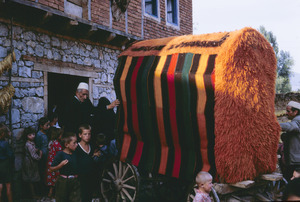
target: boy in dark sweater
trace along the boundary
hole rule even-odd
[[[50,170],[54,171],[59,170],[60,174],[55,185],[56,187],[56,194],[55,196],[56,202],[81,202],[80,188],[80,184],[78,178],[78,164],[76,155],[73,153],[77,147],[77,142],[76,133],[69,132],[64,134],[61,141],[63,149],[62,151],[58,151],[51,165]]]
[[[75,152],[78,159],[79,179],[81,187],[81,194],[82,202],[91,202],[92,200],[93,193],[95,188],[96,172],[96,165],[94,161],[93,156],[97,154],[94,153],[94,147],[90,144],[91,138],[91,127],[87,124],[82,124],[79,128],[79,134],[80,142],[79,142]]]

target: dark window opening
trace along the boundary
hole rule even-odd
[[[49,116],[52,112],[55,105],[56,107],[56,111],[58,115],[58,118],[61,117],[66,104],[75,94],[77,87],[80,82],[84,82],[89,83],[89,78],[85,77],[76,76],[63,74],[52,73],[48,73],[48,114]]]
[[[145,11],[146,13],[157,17],[158,15],[157,0],[145,0]]]
[[[178,19],[177,12],[178,14],[177,9],[178,9],[177,6],[177,0],[167,0],[167,22],[178,25]]]

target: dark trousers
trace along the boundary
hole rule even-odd
[[[67,179],[59,176],[57,181],[55,185],[56,192],[55,196],[56,202],[81,202],[80,185],[78,178],[71,178]]]
[[[79,178],[81,190],[81,194],[82,202],[91,202],[92,200],[93,193],[95,188],[95,176],[84,175],[80,175]]]

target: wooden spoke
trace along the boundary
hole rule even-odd
[[[138,182],[137,173],[134,166],[130,165],[130,164],[119,161],[115,161],[107,165],[102,174],[101,188],[101,192],[105,201],[112,201],[121,202],[132,201],[136,200],[137,193],[138,189]]]
[[[133,201],[133,199],[130,195],[127,190],[123,188],[122,191],[123,192],[124,192],[127,197],[130,201]]]
[[[113,180],[117,179],[115,177],[112,173],[108,171],[107,173]]]
[[[135,176],[132,175],[132,176],[128,178],[121,182],[123,182],[124,183],[131,179],[135,177]]]
[[[111,180],[103,178],[102,181],[110,183],[113,182]]]
[[[117,177],[121,178],[122,173],[122,169],[123,165],[122,167],[122,163],[123,162],[119,161],[119,176]]]
[[[129,166],[127,166],[121,178],[122,181],[125,176],[129,168]]]
[[[113,166],[115,174],[115,179],[118,179],[119,178],[117,166],[114,162],[113,165]]]
[[[136,190],[136,188],[132,186],[125,184],[123,184],[123,188],[128,188],[129,189]]]

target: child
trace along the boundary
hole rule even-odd
[[[6,191],[8,202],[12,202],[12,194],[11,187],[12,175],[12,171],[13,157],[14,157],[12,149],[9,144],[6,138],[8,138],[10,133],[9,129],[3,124],[0,124],[0,200],[1,202],[3,185],[4,183],[6,187]]]
[[[30,127],[28,127],[24,129],[23,136],[26,140],[25,147],[25,154],[22,169],[22,177],[24,181],[29,183],[29,187],[31,194],[32,198],[37,198],[34,186],[35,183],[39,182],[40,178],[38,167],[38,160],[40,160],[42,156],[42,151],[36,148],[34,141],[35,137],[35,130]]]
[[[95,141],[96,145],[95,154],[93,157],[96,162],[99,163],[104,163],[104,162],[112,157],[117,156],[117,151],[116,146],[115,139],[111,140],[108,146],[107,143],[107,139],[105,134],[101,133],[100,133],[96,135]]]
[[[79,127],[79,135],[80,141],[76,150],[76,154],[78,159],[79,169],[79,178],[81,187],[82,201],[85,202],[90,202],[92,199],[92,197],[95,185],[95,179],[96,167],[95,163],[93,159],[94,152],[94,148],[90,145],[91,135],[91,128],[88,124],[84,124]]]
[[[43,117],[39,120],[38,127],[39,125],[39,130],[36,135],[35,142],[37,148],[42,151],[42,157],[39,163],[39,171],[41,180],[40,181],[40,185],[41,195],[46,194],[46,173],[47,167],[48,147],[48,141],[47,132],[50,127],[50,122],[47,117]]]
[[[58,114],[55,112],[53,113],[49,116],[50,126],[50,127],[61,128],[58,123]]]
[[[53,172],[50,171],[50,167],[55,156],[57,152],[58,151],[63,150],[59,141],[61,140],[61,129],[53,127],[52,126],[49,130],[49,134],[51,138],[51,139],[48,146],[49,152],[48,156],[47,169],[47,178],[46,180],[49,187],[48,197],[51,198],[52,198],[53,193],[53,189],[58,176],[59,176],[59,171]]]
[[[68,132],[63,134],[61,142],[61,146],[63,147],[63,150],[57,152],[55,157],[50,168],[51,171],[55,171],[59,170],[60,174],[55,184],[56,191],[55,196],[56,202],[64,202],[68,201],[77,202],[81,202],[80,189],[80,184],[78,178],[78,165],[77,158],[74,152],[77,146],[77,142],[76,133]]]
[[[293,173],[293,177],[290,179],[292,180],[296,178],[300,178],[300,167],[296,167]]]
[[[211,190],[213,185],[212,182],[212,176],[207,172],[201,171],[197,174],[196,179],[196,183],[198,187],[196,191],[196,194],[194,199],[193,202],[210,202],[211,200],[209,194]]]

